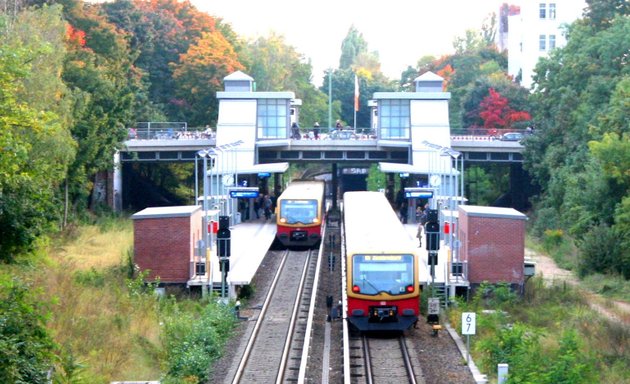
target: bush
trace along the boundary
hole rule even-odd
[[[206,382],[209,376],[211,363],[219,357],[222,349],[235,324],[236,320],[231,308],[225,305],[214,303],[210,303],[201,307],[196,315],[188,311],[183,311],[173,302],[164,321],[164,343],[167,354],[167,376],[164,382],[176,382],[180,380],[191,383],[199,383]]]
[[[563,230],[559,229],[548,229],[544,231],[543,240],[543,249],[547,252],[560,246],[563,240],[563,236],[564,234]]]
[[[620,241],[611,228],[605,225],[601,225],[590,228],[579,245],[581,253],[578,268],[579,275],[583,277],[592,273],[596,273],[613,274],[622,271],[623,267],[620,263]]]
[[[2,274],[0,278],[0,383],[48,383],[47,372],[52,366],[54,344],[45,326],[47,308],[37,301],[29,286],[15,278]]]
[[[534,218],[533,224],[531,228],[532,232],[537,238],[543,238],[545,230],[552,228],[557,228],[561,227],[558,216],[557,211],[553,208],[541,208],[536,211],[536,215]]]

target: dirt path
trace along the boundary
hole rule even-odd
[[[546,282],[565,282],[577,288],[587,297],[587,301],[592,309],[604,316],[614,321],[630,326],[630,303],[622,301],[609,299],[585,289],[581,286],[578,278],[570,271],[558,267],[552,258],[538,253],[529,249],[525,249],[525,256],[530,258],[536,262],[536,275],[541,275]]]

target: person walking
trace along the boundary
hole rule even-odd
[[[266,220],[269,220],[271,217],[271,211],[272,203],[273,203],[269,195],[265,195],[263,203],[264,207],[264,215]]]
[[[418,248],[422,247],[422,238],[424,230],[424,226],[422,222],[421,221],[418,225],[416,238],[417,236],[419,243]]]

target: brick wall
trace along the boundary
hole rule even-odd
[[[462,261],[468,261],[469,280],[473,285],[486,281],[493,283],[504,282],[515,284],[524,284],[524,254],[525,220],[521,219],[496,217],[470,216],[460,211],[460,226],[458,235],[462,245],[460,254]]]
[[[194,250],[196,240],[200,239],[201,227],[201,212],[199,211],[192,215],[183,217],[151,218],[139,219],[134,221],[134,260],[141,270],[150,270],[147,280],[154,280],[159,277],[160,281],[166,283],[186,283],[190,275],[190,263]]]

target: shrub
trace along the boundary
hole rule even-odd
[[[559,247],[563,240],[563,236],[564,234],[563,230],[559,229],[545,229],[543,237],[543,249],[548,252],[552,249]]]
[[[601,273],[608,274],[617,272],[621,272],[621,266],[619,265],[620,255],[620,241],[611,228],[605,225],[601,225],[590,228],[579,245],[581,253],[578,268],[578,272],[582,277],[592,273]]]
[[[47,372],[52,366],[54,344],[45,326],[47,308],[37,300],[30,287],[18,279],[0,273],[0,383],[47,383]]]
[[[209,376],[211,363],[219,357],[223,346],[230,335],[236,320],[232,311],[228,306],[211,302],[201,308],[196,315],[188,311],[182,311],[174,302],[170,308],[166,308],[169,312],[164,321],[164,343],[167,354],[167,373],[166,382],[175,382],[179,379],[186,382],[195,383],[205,382]]]

